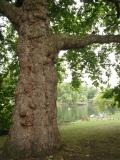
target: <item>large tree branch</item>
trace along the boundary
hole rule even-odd
[[[18,21],[20,13],[19,9],[13,5],[14,4],[7,2],[9,1],[4,0],[0,0],[0,13],[4,16],[8,18],[14,25],[16,25]]]
[[[59,49],[63,50],[74,49],[78,49],[86,47],[88,45],[96,43],[100,44],[109,43],[120,43],[120,35],[94,35],[92,34],[83,36],[83,37],[71,35],[61,35],[63,34],[55,36],[56,38],[56,42],[58,46]]]

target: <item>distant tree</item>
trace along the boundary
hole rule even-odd
[[[116,87],[112,88],[107,88],[103,93],[103,98],[109,99],[108,100],[112,98],[114,101],[113,105],[116,106],[120,107],[120,85],[119,83]]]
[[[79,86],[79,88],[77,88],[77,90],[72,87],[71,84],[72,83],[62,83],[58,85],[58,96],[57,100],[59,104],[64,105],[62,106],[67,105],[69,107],[73,106],[71,107],[73,107],[77,105],[77,103],[82,102],[80,101],[84,102],[87,101],[87,87],[83,85]]]
[[[88,87],[87,92],[87,99],[93,99],[97,93],[98,92],[96,88],[92,86],[93,87]]]
[[[98,93],[94,99],[94,103],[96,107],[98,107],[100,112],[105,112],[112,113],[112,114],[117,110],[117,106],[116,106],[114,101],[114,97],[106,98],[104,96],[104,92],[100,92],[102,93]]]

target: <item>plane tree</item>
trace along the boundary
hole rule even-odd
[[[60,147],[61,143],[57,123],[56,96],[57,98],[57,77],[55,68],[59,53],[62,50],[69,51],[65,54],[65,58],[69,63],[72,71],[73,81],[76,87],[79,83],[78,79],[81,75],[81,71],[85,70],[85,71],[90,73],[92,79],[96,80],[101,73],[100,63],[103,68],[105,68],[106,62],[109,63],[107,57],[108,53],[114,49],[118,55],[117,49],[120,42],[119,27],[119,13],[115,4],[107,1],[90,1],[84,2],[82,6],[81,6],[79,1],[78,6],[74,0],[15,0],[0,0],[0,16],[7,17],[18,34],[16,53],[19,63],[20,68],[18,81],[16,89],[15,100],[15,104],[10,132],[3,154],[3,159],[17,159],[35,157],[39,157],[45,153],[50,153]],[[106,44],[111,44],[110,46],[104,45],[97,56],[94,51],[98,44]],[[0,33],[1,41],[1,46],[4,41],[4,36],[1,29]],[[103,35],[99,30],[99,26],[105,31]]]

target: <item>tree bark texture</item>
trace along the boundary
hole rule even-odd
[[[11,4],[7,1],[3,0],[0,0],[0,13],[4,16],[5,16],[11,21],[15,28],[16,28],[16,26],[20,17],[21,13],[20,9],[16,8],[15,6]]]
[[[59,147],[60,139],[57,124],[56,101],[56,94],[57,81],[55,67],[55,58],[56,60],[58,50],[54,46],[54,42],[50,39],[50,35],[48,29],[49,19],[48,21],[47,15],[46,4],[38,3],[31,1],[25,1],[23,8],[23,12],[24,16],[20,19],[18,31],[19,35],[19,40],[17,50],[17,54],[19,59],[20,69],[20,73],[16,91],[15,108],[13,116],[13,122],[12,126],[10,130],[10,135],[8,139],[7,146],[5,153],[5,158],[18,158],[37,157],[41,156],[44,151],[52,152],[55,148]],[[32,8],[33,12],[30,12]],[[34,3],[31,5],[32,2]]]
[[[55,39],[57,39],[58,45],[60,50],[76,49],[84,48],[88,45],[95,44],[93,43],[103,44],[108,43],[106,44],[113,43],[120,43],[120,35],[99,35],[89,34],[88,36],[88,34],[81,37],[80,36],[60,34],[59,35],[55,35]]]

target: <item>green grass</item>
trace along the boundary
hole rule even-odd
[[[110,121],[105,120],[101,121],[97,121],[90,121],[86,122],[80,121],[73,123],[72,123],[65,125],[59,126],[63,145],[61,152],[57,154],[55,160],[103,160],[120,160],[120,121],[114,120],[108,120]],[[2,147],[5,141],[6,137],[2,136],[4,137],[0,137],[0,148]]]
[[[0,150],[2,148],[6,140],[7,136],[0,136]]]
[[[7,136],[0,136],[0,154],[1,156],[2,148],[3,147],[5,142],[7,138]],[[1,159],[0,158],[0,160],[1,160]]]
[[[65,159],[74,160],[120,160],[120,121],[114,121],[110,120],[108,121],[104,120],[106,121],[95,121],[81,122],[79,121],[73,124],[68,124],[70,125],[60,127],[61,137],[62,135],[63,144],[65,144],[64,155]]]

